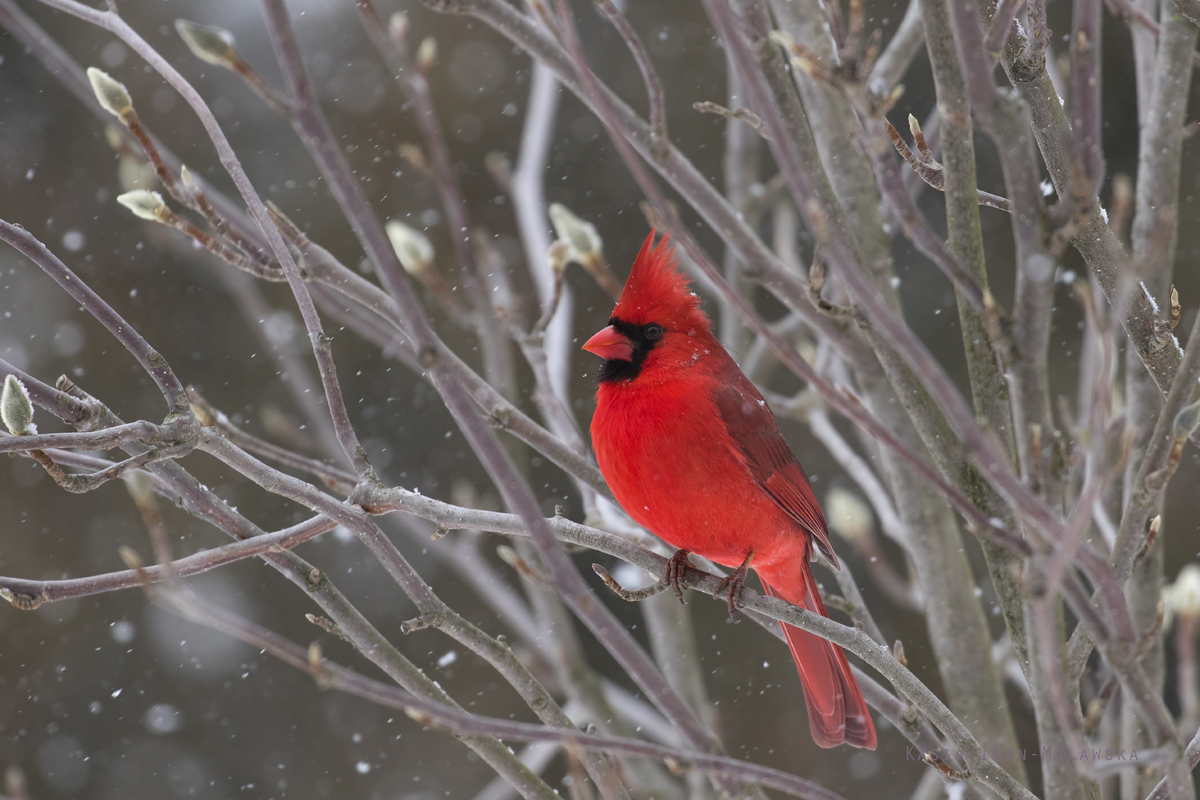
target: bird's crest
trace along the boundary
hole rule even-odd
[[[653,229],[640,249],[613,314],[617,318],[634,324],[682,322],[689,318],[707,325],[708,319],[700,309],[700,298],[691,290],[689,281],[678,271],[676,258],[668,236],[664,236],[655,246]]]

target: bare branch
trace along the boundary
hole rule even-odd
[[[652,61],[644,45],[620,9],[610,0],[594,0],[597,6],[613,25],[633,56],[644,82],[649,102],[649,117],[651,142],[650,149],[656,158],[666,158],[668,140],[665,102],[663,88]]]
[[[187,414],[187,397],[182,385],[163,357],[119,314],[105,301],[85,284],[79,280],[78,276],[23,227],[0,220],[0,239],[30,259],[49,276],[98,321],[126,348],[153,379],[174,413]]]

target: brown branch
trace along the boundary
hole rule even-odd
[[[714,775],[761,785],[807,800],[844,800],[841,796],[814,783],[782,771],[725,756],[689,751],[636,739],[594,735],[569,728],[554,729],[539,725],[478,716],[407,692],[370,679],[321,657],[313,658],[311,649],[302,647],[261,626],[192,597],[185,603],[169,603],[168,608],[186,618],[260,647],[285,662],[312,675],[324,688],[347,692],[384,706],[404,711],[417,722],[435,729],[441,728],[460,735],[493,736],[507,740],[554,742],[596,751],[644,756],[684,769],[698,769]]]
[[[117,312],[39,241],[21,226],[0,220],[0,239],[31,260],[49,276],[98,321],[129,351],[155,382],[173,412],[186,414],[188,408],[186,394],[181,383],[162,356]]]
[[[329,407],[339,441],[359,476],[365,478],[373,475],[366,453],[359,443],[349,418],[338,380],[330,345],[302,276],[287,246],[250,181],[216,119],[204,100],[186,80],[119,16],[110,11],[101,12],[71,0],[42,0],[45,4],[70,14],[117,35],[170,83],[195,111],[250,211],[252,217],[267,239],[271,250],[283,269],[301,312],[319,368]],[[171,403],[181,412],[186,406],[186,396],[179,385],[179,395]]]
[[[885,127],[889,137],[897,151],[913,170],[926,184],[939,191],[945,191],[942,165],[933,160],[926,146],[921,152],[927,158],[919,158],[913,154],[899,133],[890,122],[885,122]],[[991,207],[1012,214],[1012,206],[1008,199],[982,190],[977,190],[979,205]],[[910,122],[915,124],[915,119],[910,116]],[[922,136],[920,141],[923,145],[924,140]]]

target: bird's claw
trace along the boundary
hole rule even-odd
[[[672,588],[680,602],[686,605],[682,590],[686,572],[691,566],[689,559],[689,551],[682,549],[678,549],[669,560],[662,581]]]
[[[727,590],[727,602],[730,621],[736,623],[740,621],[737,615],[737,611],[740,606],[740,594],[748,573],[749,566],[754,556],[753,550],[741,565],[731,574],[721,579],[716,588],[715,594],[719,595],[723,591]]]

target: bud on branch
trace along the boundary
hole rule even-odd
[[[36,434],[37,430],[33,422],[34,409],[26,389],[22,383],[12,373],[6,377],[0,396],[0,418],[10,433],[15,436],[19,436]]]
[[[227,30],[182,19],[177,19],[175,25],[177,32],[194,55],[207,63],[230,68],[236,63],[239,57],[235,47],[235,40],[232,34]]]
[[[124,85],[99,69],[90,66],[86,72],[97,99],[103,108],[123,121],[133,110],[133,104],[129,93]]]

